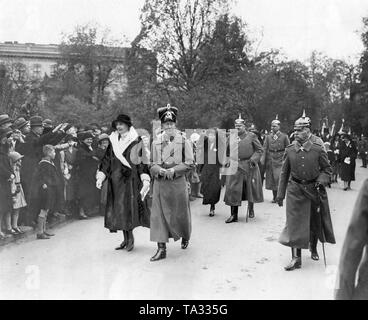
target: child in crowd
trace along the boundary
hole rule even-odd
[[[39,213],[37,223],[37,239],[48,239],[55,234],[53,234],[46,232],[46,226],[47,216],[49,211],[54,211],[57,205],[58,190],[59,180],[59,176],[55,165],[53,162],[55,158],[56,154],[55,149],[52,145],[45,145],[43,148],[43,159],[39,162],[36,175],[34,187],[38,189],[38,205]]]
[[[16,234],[20,234],[24,232],[18,227],[18,221],[20,209],[26,207],[27,205],[25,198],[24,192],[21,184],[20,175],[20,170],[22,162],[23,155],[21,155],[17,152],[10,152],[9,155],[14,175],[14,179],[11,180],[11,192],[12,198],[13,210],[8,212],[5,217],[6,221],[6,233],[15,235]]]

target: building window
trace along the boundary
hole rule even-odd
[[[23,81],[25,80],[26,72],[26,66],[24,64],[20,63],[15,63],[13,66],[13,76],[16,81]]]
[[[52,77],[56,76],[58,69],[58,65],[56,64],[54,64],[50,66],[50,76]]]
[[[41,65],[39,64],[34,64],[33,67],[33,77],[39,79],[41,78]]]

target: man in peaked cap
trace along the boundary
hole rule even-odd
[[[151,175],[154,178],[150,226],[150,240],[158,243],[158,249],[155,255],[151,259],[151,261],[157,261],[166,258],[166,243],[173,237],[175,242],[181,238],[181,248],[186,249],[189,243],[191,232],[191,215],[189,201],[189,196],[186,175],[193,167],[194,163],[193,149],[189,141],[176,128],[176,121],[178,112],[177,108],[167,105],[166,107],[160,108],[157,111],[163,129],[163,133],[159,135],[157,139],[153,141],[152,148],[152,156],[153,162],[150,169]]]
[[[241,205],[243,200],[248,200],[249,217],[254,219],[254,203],[259,203],[263,201],[262,181],[258,164],[263,152],[262,146],[257,137],[254,133],[250,132],[248,127],[246,126],[245,121],[240,115],[238,119],[235,120],[235,127],[238,131],[238,139],[235,145],[230,147],[238,150],[238,159],[230,159],[230,161],[237,164],[237,170],[235,174],[226,176],[226,189],[224,201],[227,205],[231,207],[231,216],[224,222],[229,223],[238,222],[238,209]]]
[[[329,183],[332,170],[327,154],[323,146],[319,143],[311,141],[310,134],[310,119],[304,115],[296,121],[294,126],[295,134],[295,141],[286,148],[283,159],[283,163],[280,175],[278,191],[276,200],[281,207],[287,191],[286,204],[286,225],[280,237],[279,242],[284,245],[291,247],[292,255],[292,260],[285,268],[286,272],[301,268],[302,263],[301,256],[301,250],[310,248],[312,260],[319,260],[317,249],[317,245],[318,239],[324,242],[335,243],[325,186]]]
[[[277,192],[279,177],[281,170],[283,158],[284,153],[286,148],[290,143],[288,136],[280,131],[280,127],[281,123],[278,119],[278,116],[271,122],[271,130],[270,134],[266,136],[263,147],[264,148],[264,152],[261,158],[261,164],[265,166],[266,172],[266,190],[272,190],[273,196],[272,203],[276,203]]]

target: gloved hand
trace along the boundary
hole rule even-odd
[[[276,201],[279,207],[283,207],[283,199],[279,198],[276,198]]]
[[[166,170],[165,178],[169,180],[173,180],[175,172],[173,168]]]
[[[143,180],[143,186],[140,192],[141,197],[142,201],[144,200],[146,196],[150,189],[150,182],[147,180]]]
[[[256,162],[254,160],[250,160],[249,162],[250,168],[255,168],[256,166]]]

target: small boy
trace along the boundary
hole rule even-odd
[[[55,211],[57,204],[59,177],[56,167],[53,162],[55,158],[56,154],[55,149],[52,145],[45,145],[43,148],[43,159],[39,162],[35,181],[38,192],[38,197],[39,207],[38,205],[39,213],[37,223],[37,239],[48,239],[55,234],[53,234],[46,232],[46,227],[47,215],[49,211]]]

